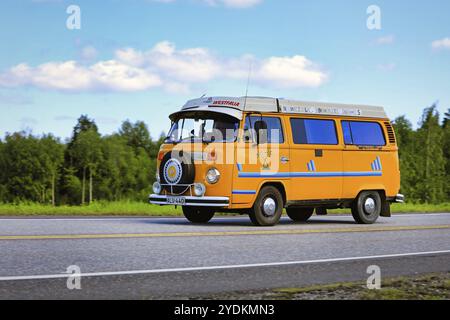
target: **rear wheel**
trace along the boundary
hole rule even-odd
[[[211,220],[215,213],[213,209],[200,207],[183,206],[182,209],[183,213],[187,220],[194,223],[206,223]]]
[[[371,224],[375,223],[381,213],[382,203],[380,195],[377,191],[362,191],[359,195],[355,200],[353,204],[351,209],[353,217],[356,222],[360,224]]]
[[[259,226],[272,226],[278,223],[280,219],[284,205],[282,196],[279,190],[272,186],[266,186],[261,189],[252,209],[249,214],[251,220],[254,225]]]
[[[314,210],[314,208],[287,208],[286,211],[290,219],[297,222],[304,222],[308,220],[313,214]]]

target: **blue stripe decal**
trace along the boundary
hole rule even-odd
[[[238,171],[242,171],[242,165],[238,163],[237,162],[237,167]]]
[[[382,176],[382,172],[296,172],[274,173],[270,173],[248,172],[239,172],[238,177],[245,178],[296,178],[302,177],[303,178],[309,178],[332,177],[356,177],[377,176]]]
[[[308,171],[312,171],[311,166],[309,161],[307,164],[307,167]]]
[[[379,156],[377,156],[377,159],[376,157],[378,164],[379,170],[383,170],[382,169],[381,161]]]
[[[316,171],[315,164],[314,160],[311,160],[312,168],[313,171]]]
[[[256,191],[254,190],[234,190],[233,189],[232,194],[249,195],[256,194]]]
[[[371,164],[372,171],[375,171],[375,167],[373,161]]]

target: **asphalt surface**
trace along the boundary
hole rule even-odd
[[[270,288],[290,287],[346,281],[365,281],[369,275],[365,272],[369,265],[379,265],[383,277],[425,273],[450,271],[450,214],[405,214],[381,219],[374,225],[356,225],[351,216],[314,216],[306,223],[294,223],[284,217],[278,226],[269,228],[252,227],[247,217],[214,218],[208,225],[194,225],[181,218],[0,218],[0,299],[104,299],[197,298],[210,297],[224,292],[264,290]],[[82,273],[80,290],[69,290],[66,285],[68,280],[67,267],[77,265]]]

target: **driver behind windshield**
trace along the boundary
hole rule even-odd
[[[220,120],[215,120],[212,129],[210,132],[205,132],[204,136],[204,140],[207,141],[233,141],[235,136],[235,132],[237,128],[237,122],[226,121]]]

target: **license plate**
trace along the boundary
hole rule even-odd
[[[167,199],[167,203],[169,204],[180,205],[184,205],[185,203],[185,197],[180,197],[168,196]]]

